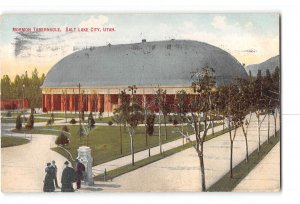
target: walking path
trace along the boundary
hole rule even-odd
[[[190,148],[171,156],[115,178],[112,182],[96,182],[95,186],[91,187],[86,187],[86,190],[117,191],[168,191],[201,191],[201,181],[199,159],[194,149]],[[229,162],[230,156],[230,151],[229,132],[204,143],[205,150],[204,155],[206,182],[207,188],[218,180],[230,170]],[[245,141],[240,128],[239,128],[234,142],[233,165],[234,167],[245,158]],[[254,116],[250,124],[248,136],[249,154],[256,150],[258,146],[257,123],[256,119]],[[267,120],[265,120],[262,126],[261,135],[261,143],[267,140]],[[267,173],[272,174],[278,181],[281,176],[271,169]],[[279,183],[273,183],[273,189],[279,189]],[[271,134],[274,133],[273,121],[271,118]],[[265,177],[258,177],[261,181]],[[280,160],[279,155],[277,155],[277,160]],[[279,122],[278,120],[277,128],[279,129]],[[263,191],[266,189],[258,189]],[[249,189],[242,189],[246,191]]]
[[[93,167],[93,174],[96,176],[104,172],[105,168],[107,171],[112,170],[128,164],[131,164],[132,161],[132,157],[133,156],[129,155],[101,164]],[[165,151],[169,150],[182,145],[186,143],[186,139],[181,139],[183,138],[175,140],[174,141],[162,144],[162,152]],[[149,157],[149,151],[148,149],[136,153],[134,154],[135,162],[136,162]],[[155,155],[160,153],[160,146],[158,146],[150,148],[150,151],[151,155]],[[223,130],[223,127],[224,126],[220,125],[216,127],[215,126],[214,131],[217,132]],[[191,135],[193,136],[190,136],[191,140],[195,140],[195,135]],[[212,134],[212,129],[208,129],[208,134]]]
[[[45,175],[45,171],[46,163],[55,160],[58,168],[58,174],[57,172],[59,186],[64,163],[67,159],[61,155],[49,149],[54,146],[54,142],[56,137],[52,135],[47,135],[33,134],[31,142],[23,145],[11,147],[1,148],[1,172],[2,178],[1,183],[3,192],[43,192],[43,182]],[[18,134],[14,133],[13,136],[24,137],[24,134]]]
[[[247,191],[254,192],[262,191],[271,192],[276,192],[280,191],[280,143],[276,144],[266,157],[252,170],[234,190],[234,191],[239,192],[243,192]]]

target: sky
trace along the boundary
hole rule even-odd
[[[208,43],[218,47],[228,52],[232,55],[241,63],[247,65],[260,63],[274,56],[279,54],[280,39],[279,24],[279,13],[206,13],[198,14],[194,13],[190,14],[155,14],[77,14],[71,15],[53,14],[31,15],[27,14],[7,15],[0,16],[0,59],[1,77],[8,74],[12,79],[18,74],[23,74],[26,70],[29,74],[37,67],[39,74],[47,73],[54,65],[64,57],[76,51],[86,47],[99,46],[103,46],[109,44],[124,44],[141,42],[142,38],[148,41],[155,41],[175,39],[195,40]],[[89,28],[101,28],[102,32],[66,32],[66,27],[71,28]],[[33,27],[40,28],[60,28],[62,32],[33,32]],[[31,28],[32,32],[14,32],[12,28]],[[104,32],[102,28],[113,28],[113,32]]]

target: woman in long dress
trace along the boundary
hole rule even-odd
[[[54,184],[55,169],[51,166],[51,163],[47,163],[47,166],[45,170],[46,174],[45,176],[44,183],[43,191],[46,192],[54,192],[55,189]]]

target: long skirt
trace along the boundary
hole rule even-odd
[[[46,192],[54,192],[55,188],[53,179],[45,179],[44,182],[43,191]]]

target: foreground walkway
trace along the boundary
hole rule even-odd
[[[234,191],[241,192],[249,191],[252,192],[276,192],[280,191],[280,141],[259,164],[254,168],[234,190]]]
[[[128,164],[131,164],[132,160],[132,157],[133,156],[129,155],[101,164],[93,167],[93,174],[96,176],[103,173],[106,168],[107,171],[111,170],[124,166]],[[162,144],[162,152],[165,151],[181,146],[186,143],[186,140],[181,138],[168,143]],[[144,151],[137,152],[134,157],[136,162],[149,157],[149,150],[142,150]],[[161,147],[157,146],[156,147],[150,148],[150,152],[151,156],[155,155],[160,154],[160,148]],[[216,132],[221,131],[224,127],[221,125],[214,128],[215,133]],[[208,134],[212,134],[212,129],[208,129]],[[192,135],[194,136],[190,136],[191,140],[195,140],[195,135]]]
[[[66,158],[50,149],[52,147],[54,147],[54,142],[56,137],[51,135],[44,135],[34,134],[30,143],[18,146],[3,148],[1,148],[1,152],[2,156],[1,160],[1,172],[2,178],[1,182],[2,192],[43,192],[43,182],[45,174],[44,170],[46,166],[46,163],[55,160],[58,168],[58,181],[60,186],[61,173],[63,169],[63,165],[66,160]],[[23,137],[23,134],[15,134],[14,132],[13,136]]]
[[[115,178],[112,182],[96,182],[95,187],[88,187],[87,190],[116,191],[197,191],[201,191],[201,181],[199,160],[194,149],[191,148],[133,171]],[[206,186],[209,187],[227,173],[230,169],[229,165],[230,151],[229,133],[228,133],[203,143],[205,150],[204,156],[206,179]],[[245,141],[241,129],[238,129],[237,135],[234,143],[233,164],[234,166],[241,162],[245,157]],[[257,124],[254,117],[250,124],[248,137],[249,153],[250,154],[257,149],[258,140],[257,131]],[[267,140],[267,121],[265,121],[262,128],[261,135],[261,141],[262,143]],[[273,189],[279,189],[279,183],[273,183]],[[262,173],[261,177],[256,177],[260,180],[266,179],[265,178]],[[275,176],[277,180],[281,179],[279,174]],[[271,133],[274,132],[273,127],[271,127]],[[276,161],[280,159],[278,154]],[[279,121],[277,126],[279,130]],[[270,122],[273,126],[273,121]],[[268,171],[271,173],[272,169]],[[248,189],[243,190],[248,191]]]

